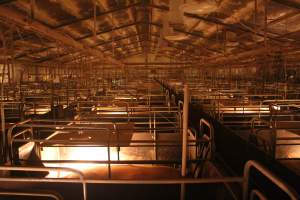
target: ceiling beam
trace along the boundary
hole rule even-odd
[[[55,54],[52,56],[48,57],[44,57],[33,62],[37,64],[38,63],[43,63],[49,61],[54,60],[58,58],[62,58],[61,57],[69,55],[69,53],[65,53],[61,54]]]
[[[127,57],[139,55],[143,54],[143,51],[137,51],[130,53],[131,54],[123,55],[116,58],[120,59],[123,59]]]
[[[128,27],[133,26],[137,24],[139,24],[142,22],[134,22],[132,23],[131,23],[120,26],[108,29],[108,30],[101,31],[96,33],[96,35],[97,36],[101,35],[102,34],[108,33],[113,31],[123,29]],[[95,34],[87,34],[87,35],[80,37],[74,40],[78,41],[83,40],[88,38],[96,36],[94,35]]]
[[[204,60],[203,65],[204,66],[208,67],[223,66],[227,64],[229,65],[230,64],[246,59],[255,58],[258,56],[263,55],[267,53],[282,51],[284,51],[286,50],[279,47],[273,46],[275,47],[269,47],[267,50],[263,45],[262,47],[258,47],[249,51],[239,52],[241,53],[228,54],[223,56],[219,56],[207,58]]]
[[[150,4],[149,7],[152,8],[157,9],[163,11],[169,11],[169,7],[167,6],[152,4]]]
[[[300,11],[299,10],[295,11],[286,13],[283,15],[271,21],[267,24],[269,26],[279,23],[290,18],[300,14]]]
[[[166,42],[172,43],[176,43],[190,46],[195,48],[199,48],[203,49],[208,52],[217,53],[221,53],[223,52],[216,49],[212,49],[207,47],[206,46],[197,44],[198,45],[185,41],[168,41]],[[161,36],[156,34],[151,34],[151,36],[159,38]]]
[[[147,40],[143,39],[145,40],[137,40],[128,44],[125,45],[129,46],[142,43],[149,42],[153,44],[155,43],[154,41],[150,41],[146,39]],[[140,45],[136,46],[133,48],[125,48],[123,47],[125,46],[121,45],[114,48],[122,48],[122,51],[121,52],[127,51],[133,49],[134,49],[145,46],[146,45]],[[110,51],[113,49],[105,49],[104,52]]]
[[[111,14],[115,12],[119,12],[120,11],[129,9],[133,7],[139,6],[141,3],[139,2],[137,3],[129,4],[129,5],[122,7],[120,7],[110,10],[98,13],[97,13],[96,17],[99,17]],[[78,19],[75,19],[65,23],[59,25],[53,28],[56,28],[54,29],[62,28],[68,26],[69,26],[80,23],[81,22],[93,19],[94,16],[92,12],[91,15]]]
[[[162,28],[162,24],[150,22],[149,23],[141,21],[139,22],[135,22],[128,24],[123,25],[118,27],[112,28],[108,30],[97,32],[96,35],[98,35],[98,36],[102,34],[108,33],[113,31],[125,28],[136,25],[141,24],[148,24],[152,26],[156,26],[157,27]],[[193,36],[207,39],[211,41],[215,41],[214,39],[210,39],[206,37],[205,38],[202,34],[194,32],[188,32],[184,30],[180,29],[173,29],[177,32],[182,33]],[[76,39],[76,41],[78,41],[93,37],[94,37],[94,34],[88,34],[86,35]]]
[[[217,18],[207,16],[203,16],[191,13],[184,13],[184,16],[187,17],[199,20],[201,20],[219,25],[226,27],[229,30],[233,32],[241,31],[244,32],[251,33],[253,32],[248,29],[247,29],[240,25],[234,24],[230,24],[226,23],[221,20]],[[150,5],[150,7],[158,9],[165,11],[168,11],[169,9],[168,7],[164,6]],[[281,42],[286,42],[281,39],[277,39],[269,36],[266,36],[271,39],[280,41]],[[264,37],[264,34],[258,33],[254,33],[257,34],[259,36]],[[175,31],[182,32],[183,32],[183,30],[177,30]],[[186,32],[186,34],[192,33],[190,32]],[[207,37],[206,39],[208,39]]]
[[[174,31],[181,33],[182,33],[193,36],[202,38],[209,39],[205,37],[201,34],[194,32],[188,32],[184,30],[176,28],[174,28]],[[158,23],[150,22],[149,24],[153,26],[155,26],[161,28],[163,27],[163,25]]]
[[[41,53],[48,50],[55,48],[56,47],[46,47],[42,48],[39,48],[41,49],[27,51],[18,55],[15,56],[14,59],[19,59],[23,57],[27,57],[27,56],[36,54]]]
[[[193,62],[178,62],[174,63],[166,62],[150,62],[146,64],[151,65],[167,65],[165,66],[172,65],[180,65],[193,64],[197,64]],[[134,66],[141,65],[145,65],[145,63],[143,62],[136,63],[134,62],[125,62],[124,65],[127,66]]]
[[[146,41],[144,40],[140,40],[142,41],[137,40],[137,41],[132,42],[128,44],[127,45],[127,46],[136,44],[142,42]],[[116,49],[117,48],[122,48],[122,49],[125,47],[122,45],[117,46],[113,47]],[[110,48],[108,48],[103,51],[103,52],[112,51],[112,49]],[[127,50],[127,49],[123,49],[125,50]]]
[[[203,16],[191,13],[184,13],[184,17],[185,15],[186,17],[196,19],[201,20],[212,23],[224,26],[228,28],[230,30],[234,31],[239,30],[245,32],[245,31],[249,32],[249,30],[239,25],[234,24],[230,24],[226,23],[221,20],[220,19],[207,16]]]
[[[285,6],[297,9],[300,9],[300,3],[294,2],[296,1],[288,0],[272,0],[272,1],[282,5],[286,5]]]
[[[3,5],[11,3],[17,1],[15,0],[2,0],[0,3],[0,5]]]
[[[74,40],[73,38],[69,37],[62,33],[52,29],[34,20],[32,20],[29,24],[28,20],[28,16],[25,15],[15,10],[5,7],[1,7],[0,5],[0,18],[1,18],[17,25],[26,30],[28,30],[39,34],[54,41],[76,49],[85,51],[86,52],[91,55],[95,56],[101,59],[105,59],[109,61],[110,62],[117,64],[121,64],[120,62],[111,57],[109,57],[105,56],[102,52],[96,49],[93,49],[79,42]]]
[[[112,43],[113,42],[121,41],[127,39],[138,36],[140,34],[130,34],[132,35],[127,35],[113,40],[105,41],[106,42],[99,43],[93,46],[94,47],[101,46]],[[143,34],[145,34],[144,32]]]

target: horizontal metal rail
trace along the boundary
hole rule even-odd
[[[0,196],[24,196],[22,197],[26,196],[29,197],[27,196],[34,197],[44,197],[53,199],[58,200],[62,200],[62,198],[55,194],[49,193],[45,193],[31,192],[27,192],[11,191],[0,191]]]
[[[163,185],[168,184],[166,185],[181,184],[204,184],[223,183],[242,183],[244,178],[240,177],[229,177],[227,178],[216,178],[198,179],[188,178],[170,179],[166,179],[146,180],[98,180],[87,180],[84,182],[89,183],[108,184],[138,184],[149,185],[156,184]],[[77,181],[79,180],[75,180],[73,181]]]
[[[42,161],[44,163],[55,163],[59,164],[64,163],[71,163],[98,164],[140,164],[158,165],[167,164],[181,164],[181,160],[39,160]],[[201,161],[207,161],[204,159],[198,159],[196,160],[187,160],[188,163],[195,163]],[[20,159],[20,161],[27,161],[29,160],[24,159]],[[32,163],[34,163],[34,161],[30,161]]]
[[[77,170],[71,168],[59,167],[24,167],[0,166],[0,170],[3,171],[27,171],[40,172],[44,172],[57,171],[55,172],[65,171],[73,173],[77,175],[78,175],[79,179],[70,179],[66,182],[72,183],[73,182],[81,183],[82,184],[83,194],[83,200],[87,200],[87,191],[86,182],[83,173]],[[0,177],[0,181],[15,182],[64,182],[63,180],[57,179],[37,178],[14,178]]]
[[[67,140],[37,139],[13,139],[12,143],[13,142],[18,142],[22,143],[27,142],[34,142],[43,143],[43,145],[47,146],[47,144],[63,144],[64,146],[71,145],[75,145],[77,144],[81,146],[105,146],[108,142],[110,145],[110,147],[115,147],[116,144],[118,146],[124,144],[128,144],[128,146],[122,146],[125,147],[147,147],[155,145],[160,146],[180,146],[182,145],[180,141],[162,140],[161,141],[145,140],[104,140],[101,142],[81,140],[80,141],[72,140]],[[187,141],[189,146],[193,146],[198,144],[201,143],[208,143],[211,141],[203,139],[199,139],[197,140],[189,140]],[[132,145],[128,143],[139,144],[137,145]]]

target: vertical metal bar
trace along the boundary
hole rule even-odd
[[[183,102],[182,101],[178,101],[178,107],[179,121],[179,135],[181,133],[182,129],[182,118],[181,105],[183,105]]]
[[[151,114],[152,116],[151,109],[149,106],[149,112],[150,110],[149,115],[149,132],[151,136],[152,130],[151,131],[152,128],[152,118]]]
[[[66,91],[67,103],[68,108],[69,106],[69,75],[67,75],[67,82]]]
[[[156,124],[156,115],[154,111],[153,125],[153,129],[155,130],[153,130],[154,134],[154,148],[155,160],[157,160],[157,156],[158,158],[157,153],[157,139]]]
[[[1,142],[2,148],[2,156],[3,162],[6,162],[6,150],[5,146],[6,142],[4,141],[6,141],[5,128],[5,120],[4,103],[4,96],[3,98],[4,92],[4,73],[5,65],[2,65],[3,69],[1,84],[1,122],[2,138],[2,144]]]
[[[185,199],[186,185],[183,183],[181,183],[180,192],[180,200],[185,200]]]
[[[182,161],[181,176],[186,176],[187,154],[187,144],[188,128],[188,124],[189,106],[189,89],[187,84],[185,84],[184,87],[184,97],[183,114],[183,124],[182,141]]]
[[[265,84],[268,79],[269,75],[268,76],[269,66],[269,62],[267,61],[268,59],[268,51],[267,34],[267,27],[268,14],[267,10],[268,11],[267,7],[268,1],[266,0],[264,0],[264,41],[265,53],[264,57],[265,55],[265,67],[267,70],[268,71],[264,70],[264,77],[263,84],[264,82],[263,88],[263,92],[265,92]]]
[[[15,64],[13,58],[12,60],[12,72],[11,70],[12,76],[12,82],[15,83]]]
[[[267,37],[268,21],[268,0],[264,0],[264,43],[266,50],[267,48]]]
[[[97,5],[95,1],[94,5],[93,14],[94,25],[93,30],[94,37],[98,36],[97,35]]]
[[[287,97],[288,82],[287,79],[287,60],[284,56],[284,99],[288,98]]]
[[[7,74],[8,80],[8,84],[11,84],[11,74],[10,73],[11,67],[10,63],[7,63]],[[8,98],[8,97],[7,96],[7,98]]]
[[[116,123],[114,123],[114,129],[117,135],[117,156],[118,162],[120,159],[120,151],[119,136],[119,132],[117,128]]]
[[[271,151],[273,159],[276,159],[276,151],[277,137],[276,122],[275,120],[272,130],[271,128],[271,132],[272,131],[271,135],[272,139],[271,143],[272,147],[272,153]]]
[[[111,179],[111,165],[110,160],[111,162],[110,157],[110,147],[109,140],[107,146],[108,160],[108,178]]]
[[[207,121],[204,119],[200,119],[200,133],[204,134],[204,125],[206,125],[209,129],[209,135],[210,133],[209,138],[210,142],[209,143],[209,159],[212,159],[214,155],[214,146],[215,148],[214,141],[214,129],[212,125]]]
[[[33,102],[34,115],[38,114],[36,112],[36,104],[37,103]]]
[[[254,0],[254,24],[255,38],[255,43],[257,43],[256,36],[257,38],[257,27],[258,29],[257,24],[257,16],[258,4],[257,0]]]
[[[33,20],[35,16],[35,2],[36,4],[35,0],[30,0],[30,16],[31,20]]]
[[[218,98],[219,96],[218,103],[218,119],[220,120],[221,119],[220,112],[220,102],[221,96],[221,92],[219,92]]]

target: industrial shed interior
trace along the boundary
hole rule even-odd
[[[187,200],[205,199],[210,200],[276,200],[299,199],[300,187],[300,15],[300,0],[0,0],[0,97],[1,123],[0,146],[0,199],[61,200],[109,200],[113,199],[132,200],[174,199]]]

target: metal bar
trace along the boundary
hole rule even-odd
[[[173,63],[172,61],[172,63],[168,62],[169,63],[165,62],[148,62],[148,65],[171,65],[169,66],[178,65],[193,64],[195,64],[195,62],[187,61],[189,62],[177,62]],[[127,62],[125,63],[124,64],[124,65],[133,66],[143,65],[144,67],[145,63],[141,62],[135,62],[137,63],[131,62]]]
[[[121,37],[115,38],[114,41],[112,40],[107,41],[100,43],[98,43],[92,46],[94,47],[106,45],[111,43],[114,42],[120,41],[126,39],[127,39],[138,36],[140,34],[131,34]],[[141,34],[144,35],[144,33]]]
[[[299,197],[297,193],[288,185],[274,174],[256,161],[251,160],[247,162],[244,168],[244,173],[243,192],[243,200],[248,200],[249,192],[249,187],[250,169],[253,168],[257,170],[272,182],[279,188],[289,196],[291,200],[295,200],[299,199]]]
[[[152,165],[157,164],[157,165],[164,164],[180,164],[181,162],[181,160],[40,160],[44,163],[82,163],[101,164],[148,164]],[[196,160],[187,160],[187,163],[195,163],[201,161],[207,161],[204,159],[198,159]],[[18,160],[21,161],[26,161],[28,160],[20,159]]]
[[[122,29],[132,26],[143,23],[141,22],[135,22],[131,23],[123,25],[117,27],[111,28],[108,30],[106,30],[99,32],[96,33],[97,36],[102,34],[111,32],[113,31]],[[94,34],[85,34],[87,35],[74,39],[77,41],[83,40],[94,36]]]
[[[130,4],[126,6],[117,8],[110,10],[99,13],[97,13],[96,17],[98,17],[110,14],[114,12],[117,12],[123,10],[129,9],[133,7],[139,6],[141,4],[139,3],[132,3],[134,4]],[[90,15],[89,16],[78,19],[73,20],[59,25],[55,27],[54,28],[54,29],[61,28],[63,27],[72,25],[82,22],[82,21],[91,20],[91,18],[94,16]]]
[[[38,167],[11,167],[0,166],[0,170],[3,171],[27,171],[44,172],[55,171],[59,172],[62,171],[66,171],[71,172],[78,175],[79,176],[79,180],[72,180],[74,181],[78,181],[78,183],[81,183],[83,187],[83,199],[86,200],[87,200],[87,191],[86,184],[83,173],[77,170],[69,168],[61,167],[42,167],[44,168]],[[58,180],[53,180],[38,178],[40,179],[32,178],[0,178],[0,181],[8,181],[15,182],[13,181],[28,182],[58,182]]]
[[[200,119],[200,130],[203,134],[204,130],[203,124],[204,125],[206,125],[209,129],[209,140],[207,141],[211,141],[209,143],[209,155],[210,159],[212,159],[214,155],[214,128],[209,122],[204,119]]]
[[[294,1],[288,0],[272,0],[272,1],[285,6],[297,9],[300,9],[300,4]]]
[[[57,195],[49,193],[45,193],[29,192],[20,192],[16,191],[18,192],[13,191],[15,192],[5,191],[0,191],[0,196],[24,196],[41,197],[46,197],[51,198],[57,200],[62,200],[62,198],[61,198]]]
[[[157,145],[156,146],[158,138],[158,134],[156,130],[156,115],[154,112],[153,121],[153,127],[154,131],[153,135],[153,139],[155,143],[154,144],[154,148],[155,160],[159,159],[158,158]]]
[[[170,179],[166,179],[146,180],[85,180],[86,183],[90,183],[109,184],[142,184],[146,185],[157,184],[163,184],[161,185],[168,184],[166,185],[175,184],[202,184],[221,183],[242,183],[244,178],[240,177],[231,177],[229,178],[218,178],[200,179],[188,178]],[[77,181],[79,180],[75,180],[73,181]]]
[[[119,180],[115,179],[105,180],[96,180],[84,179],[84,183],[87,184],[136,184],[151,185],[156,184],[164,185],[183,184],[181,183],[188,184],[202,184],[223,183],[242,183],[244,178],[240,177],[228,177],[226,178],[222,178],[196,179],[192,178],[170,179],[164,179],[142,180],[122,180],[124,179]],[[43,178],[45,179],[37,178],[4,178],[0,177],[0,181],[15,182],[42,182],[73,183],[82,183],[82,181],[77,179],[51,179]]]
[[[79,50],[83,50],[88,53],[95,56],[102,58],[106,58],[111,62],[117,64],[121,64],[120,62],[111,57],[109,57],[105,56],[102,52],[96,49],[93,49],[77,41],[70,37],[68,37],[53,29],[52,29],[45,25],[35,20],[33,20],[29,25],[28,23],[27,16],[20,12],[16,10],[6,7],[4,7],[0,6],[0,14],[2,18],[6,20],[14,23],[17,24],[22,27],[27,27],[29,26],[31,30],[44,36],[47,38],[50,38],[56,41],[58,41],[68,46],[70,46],[74,48]]]
[[[183,183],[179,186],[181,186],[180,191],[180,200],[185,200],[186,196],[185,198],[186,194],[186,184]]]
[[[260,199],[258,200],[269,200],[264,196],[266,195],[263,195],[260,191],[255,189],[256,190],[252,190],[250,194],[250,200],[255,200],[256,198],[256,197]]]
[[[182,161],[181,172],[181,176],[185,177],[186,175],[186,169],[187,151],[187,147],[188,129],[188,124],[189,106],[189,89],[187,84],[185,84],[184,87],[184,96],[183,113],[183,124],[182,141]]]
[[[7,4],[17,1],[18,0],[4,0],[0,2],[0,4],[1,6]]]

